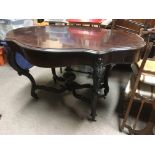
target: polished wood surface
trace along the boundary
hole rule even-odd
[[[130,34],[120,30],[111,30],[99,28],[72,27],[62,26],[48,26],[44,27],[36,27],[20,28],[12,31],[7,34],[6,39],[14,42],[20,46],[24,48],[26,48],[51,52],[89,52],[95,54],[104,54],[105,52],[109,52],[121,50],[131,50],[138,49],[142,48],[145,44],[143,39],[137,35],[135,34]]]
[[[140,53],[140,49],[144,47],[145,43],[142,38],[135,34],[125,32],[121,30],[109,30],[101,28],[76,27],[58,26],[47,26],[45,27],[33,27],[21,28],[14,30],[10,31],[6,36],[6,41],[7,39],[8,44],[12,45],[14,49],[21,52],[24,56],[31,64],[42,67],[56,67],[70,65],[92,65],[97,56],[102,57],[102,61],[106,64],[115,63],[130,63],[138,61]],[[23,50],[20,49],[23,48]]]

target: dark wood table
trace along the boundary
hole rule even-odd
[[[74,96],[80,99],[91,103],[91,120],[95,121],[97,100],[98,96],[102,96],[105,97],[109,90],[108,81],[108,72],[110,69],[112,64],[121,64],[137,62],[140,56],[140,51],[145,45],[144,40],[139,36],[135,34],[125,32],[121,30],[110,30],[101,28],[85,27],[52,26],[40,27],[36,27],[32,26],[34,27],[29,27],[16,29],[9,32],[6,36],[6,40],[10,49],[12,49],[8,53],[8,59],[11,66],[17,71],[19,75],[23,75],[27,76],[30,80],[32,84],[31,95],[37,99],[37,95],[35,92],[36,89],[43,89],[48,91],[52,91],[56,93],[60,93],[66,90],[72,91]],[[41,67],[50,68],[65,66],[83,65],[87,65],[92,67],[93,85],[89,84],[85,84],[81,85],[74,81],[75,75],[69,71],[62,77],[58,77],[54,74],[57,80],[64,81],[64,85],[59,88],[48,87],[37,85],[34,79],[28,70],[22,69],[17,63],[15,57],[17,51],[21,53],[31,64]],[[77,94],[76,89],[81,89],[84,88],[90,88],[92,91],[92,98],[88,98],[84,96]],[[102,93],[101,89],[104,89],[104,94]]]

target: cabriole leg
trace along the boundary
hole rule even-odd
[[[104,79],[105,73],[105,71],[106,67],[105,67],[103,62],[101,58],[100,57],[96,59],[93,66],[93,86],[92,93],[91,108],[91,120],[94,121],[95,121],[95,118],[97,114],[96,115],[96,110],[98,98],[98,94],[99,96],[102,88],[101,89],[101,84]]]
[[[28,69],[24,69],[19,66],[16,61],[16,51],[19,50],[15,48],[17,47],[13,46],[15,45],[11,43],[10,45],[12,50],[11,51],[9,47],[8,50],[7,56],[8,60],[8,61],[11,67],[17,71],[20,76],[23,75],[27,77],[27,79],[28,77],[31,83],[31,96],[37,99],[38,99],[38,97],[35,91],[37,87],[36,83],[32,75],[30,74]]]

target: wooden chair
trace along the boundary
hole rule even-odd
[[[155,80],[154,82],[155,74],[155,68],[154,70],[155,65],[155,61],[151,60],[152,61],[148,60],[148,57],[152,48],[153,44],[152,42],[148,42],[146,48],[145,53],[143,59],[138,62],[137,64],[137,68],[135,69],[134,67],[133,72],[133,73],[126,87],[125,92],[127,98],[129,98],[128,106],[127,107],[123,121],[121,125],[121,131],[123,131],[125,127],[126,128],[128,129],[130,134],[153,134],[153,130],[155,118]],[[135,130],[138,121],[143,107],[145,103],[149,103],[153,106],[152,111],[150,115],[150,118],[146,126],[141,130]],[[133,126],[132,126],[126,123],[129,117],[129,114],[136,100],[140,102],[140,106],[136,116],[135,122]],[[153,80],[148,80],[149,77],[153,78],[151,79]],[[146,76],[149,76],[147,79]]]
[[[138,34],[140,34],[141,30],[141,28],[144,28],[146,30],[148,28],[149,24],[150,21],[145,20],[141,20],[125,19],[113,19],[112,23],[112,27],[110,28],[115,29],[122,29],[122,30]]]

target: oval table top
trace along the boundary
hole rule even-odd
[[[19,28],[11,31],[7,33],[6,38],[7,41],[12,41],[21,47],[34,50],[53,52],[89,52],[95,54],[103,54],[114,51],[131,50],[140,49],[145,46],[145,41],[139,35],[122,31],[123,30],[115,30],[99,28],[91,27],[78,27],[58,26],[30,26],[32,27]]]

